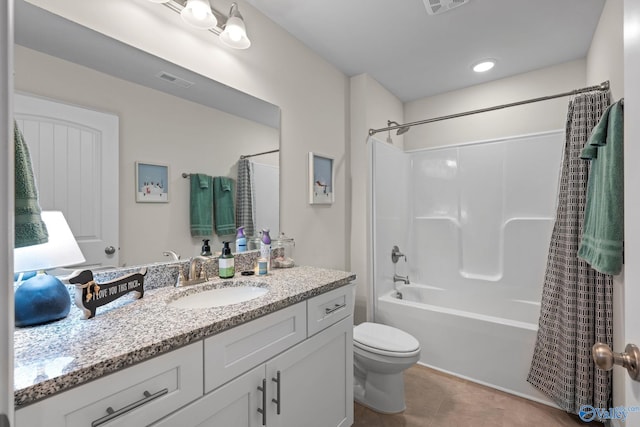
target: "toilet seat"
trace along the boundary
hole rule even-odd
[[[353,331],[353,336],[354,346],[362,350],[381,355],[393,357],[412,357],[416,355],[420,352],[419,342],[411,335],[401,330],[387,325],[365,322],[355,327]]]

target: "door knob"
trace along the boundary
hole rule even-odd
[[[105,248],[105,253],[108,255],[112,255],[114,254],[116,250],[114,246],[109,246]]]
[[[619,365],[627,369],[629,376],[636,381],[640,381],[640,350],[635,344],[627,344],[623,353],[616,353],[611,350],[608,345],[601,343],[596,343],[592,348],[592,356],[597,367],[607,371],[613,369],[613,365]]]

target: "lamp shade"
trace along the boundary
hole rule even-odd
[[[82,263],[86,261],[76,241],[70,228],[61,211],[42,211],[42,218],[46,225],[49,233],[49,237],[48,242],[43,244],[14,249],[14,272],[20,272],[51,269],[53,268],[70,266]]]
[[[244,22],[240,17],[231,16],[227,22],[224,31],[220,35],[221,41],[230,47],[237,49],[247,49],[252,44],[247,36]]]
[[[229,17],[220,36],[221,41],[229,47],[237,49],[247,49],[251,44],[246,32],[245,24],[242,16],[239,11],[236,3],[235,2],[231,5]]]
[[[187,23],[192,26],[199,29],[205,29],[214,28],[217,24],[217,20],[212,11],[208,0],[188,0],[184,8],[181,12],[182,19]]]
[[[32,326],[54,321],[66,317],[70,310],[70,296],[68,290],[55,276],[40,273],[35,276],[23,281],[16,290],[14,297],[15,325],[19,327]],[[42,218],[47,227],[49,238],[47,243],[14,249],[14,271],[19,272],[48,269],[73,265],[85,262],[85,259],[62,213],[58,211],[42,211]]]

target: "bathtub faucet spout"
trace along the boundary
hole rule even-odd
[[[396,274],[394,274],[393,278],[394,284],[397,282],[402,282],[405,284],[410,284],[409,277],[407,276],[403,276]]]

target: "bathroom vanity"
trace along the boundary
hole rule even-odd
[[[353,318],[353,274],[309,267],[296,267],[291,269],[275,270],[265,278],[238,279],[231,283],[218,280],[186,288],[163,287],[146,291],[142,300],[121,301],[120,306],[98,314],[93,319],[85,320],[74,310],[68,319],[41,327],[16,330],[16,427],[51,426],[216,426],[350,426],[353,421],[353,375],[352,342]],[[176,308],[171,303],[178,298],[214,287],[248,285],[268,286],[266,295],[237,304],[201,309]]]

